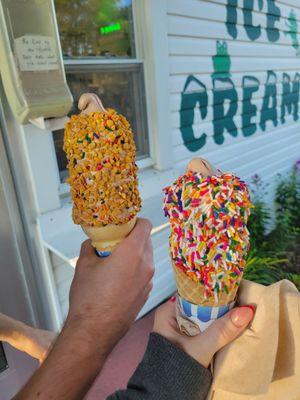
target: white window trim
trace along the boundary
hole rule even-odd
[[[154,161],[154,168],[161,171],[171,168],[173,164],[172,139],[171,113],[170,100],[169,71],[167,19],[167,0],[133,0],[133,14],[135,30],[136,48],[138,58],[144,60],[144,69],[146,92],[146,102],[148,118],[148,122],[150,149],[150,153]]]
[[[173,158],[171,125],[169,77],[168,50],[167,17],[166,0],[133,0],[133,15],[135,34],[136,58],[131,59],[105,60],[101,59],[101,63],[144,63],[144,70],[146,110],[149,138],[149,150],[150,156],[138,160],[137,164],[141,172],[140,176],[144,187],[148,185],[143,181],[150,179],[152,188],[155,180],[160,187],[165,178],[166,171],[168,176],[173,165]],[[25,129],[28,132],[35,131],[35,143],[27,141],[30,160],[39,160],[39,173],[35,174],[36,163],[32,161],[33,174],[37,193],[45,191],[53,193],[46,203],[43,195],[38,195],[39,213],[43,214],[59,208],[63,197],[68,197],[69,189],[67,184],[61,184],[58,179],[59,175],[58,165],[55,161],[55,151],[51,131],[42,131],[28,124]],[[70,65],[86,63],[87,59],[68,59],[63,63]],[[88,59],[89,64],[99,64],[99,59]],[[40,152],[41,146],[46,153],[46,146],[48,155],[45,159]],[[51,138],[46,140],[45,135],[50,135]]]

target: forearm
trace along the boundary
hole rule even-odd
[[[59,400],[65,400],[82,399],[88,390],[93,381],[101,369],[106,359],[114,344],[107,339],[107,334],[98,335],[97,341],[94,336],[89,336],[85,330],[66,326],[62,331],[52,349],[46,360],[21,391],[14,399],[19,400],[35,399],[44,400],[52,399]]]
[[[210,371],[205,368],[166,339],[158,334],[151,334],[145,356],[130,380],[126,390],[119,391],[107,398],[107,400],[161,400],[165,399],[174,400],[204,400],[208,393],[211,384],[212,378]]]
[[[21,322],[0,313],[0,340],[8,342],[13,345],[16,341],[17,342],[19,338],[23,333],[25,331],[26,325]]]

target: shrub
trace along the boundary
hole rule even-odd
[[[248,223],[248,227],[250,234],[250,240],[251,248],[257,251],[264,248],[266,240],[266,227],[270,219],[270,212],[265,204],[263,199],[267,192],[267,186],[263,182],[259,176],[256,174],[252,176],[251,183],[252,200],[254,207],[251,211]]]
[[[296,243],[300,238],[300,159],[295,165],[289,175],[285,177],[279,176],[279,178],[275,192],[275,228],[270,233],[266,234],[266,228],[270,219],[270,211],[264,201],[264,197],[267,193],[265,185],[257,174],[252,177],[251,185],[254,208],[249,219],[248,227],[250,232],[251,250],[248,256],[244,275],[245,279],[266,285],[269,285],[281,279],[288,279],[294,283],[299,290],[300,288],[300,278],[299,274],[287,272],[294,269],[286,255],[288,250],[296,251]]]
[[[280,179],[277,185],[275,195],[276,217],[276,223],[279,228],[283,231],[295,228],[300,228],[300,175],[299,171],[300,167],[300,159],[294,166],[290,174],[285,178],[280,176]]]
[[[287,277],[284,268],[288,260],[285,258],[281,258],[275,254],[263,256],[258,254],[254,251],[251,251],[248,256],[244,276],[244,278],[264,285],[269,285]]]

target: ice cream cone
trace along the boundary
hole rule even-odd
[[[180,314],[177,322],[184,320],[194,322],[201,331],[205,330],[214,320],[222,316],[233,307],[245,265],[245,259],[249,246],[249,233],[246,226],[251,206],[249,192],[244,182],[232,173],[223,173],[215,168],[205,160],[196,157],[189,163],[186,173],[178,178],[173,184],[165,189],[164,208],[166,216],[170,218],[171,234],[169,239],[171,259],[178,291],[178,309]],[[183,331],[188,331],[185,325]]]
[[[221,317],[234,307],[236,296],[239,284],[229,293],[221,293],[217,299],[205,297],[204,286],[196,282],[191,279],[172,262],[178,293],[177,300],[178,305],[177,310],[177,318],[180,329],[188,335],[193,336],[201,331],[202,332],[210,326],[216,319]]]
[[[206,298],[205,293],[204,287],[199,283],[194,281],[190,278],[182,271],[172,262],[173,268],[174,273],[177,287],[180,297],[195,305],[202,306],[216,307],[225,306],[235,301],[236,296],[239,285],[236,285],[232,292],[227,293],[223,292],[219,294],[217,300],[212,297]]]
[[[110,224],[106,226],[100,227],[86,226],[82,225],[82,228],[86,235],[91,239],[93,247],[95,248],[100,256],[108,256],[115,248],[131,231],[134,227],[136,222],[136,217],[124,224],[118,225]]]
[[[104,108],[99,98],[95,94],[87,93],[80,97],[78,107],[82,113],[72,116],[65,129],[64,146],[68,161],[69,176],[68,181],[70,185],[73,204],[72,216],[74,223],[80,225],[91,241],[100,256],[108,256],[117,245],[130,233],[136,222],[136,216],[141,207],[141,200],[139,195],[137,174],[138,168],[135,161],[136,151],[133,132],[128,121],[114,110]]]

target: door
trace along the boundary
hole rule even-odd
[[[28,277],[31,267],[30,258],[18,205],[12,176],[4,144],[3,129],[3,124],[1,129],[1,117],[0,119],[0,312],[23,321],[24,322],[33,324],[37,322],[35,316],[32,300],[31,287],[29,286]],[[7,400],[11,398],[29,378],[37,367],[37,362],[26,355],[14,349],[8,345],[0,342],[0,400]]]

